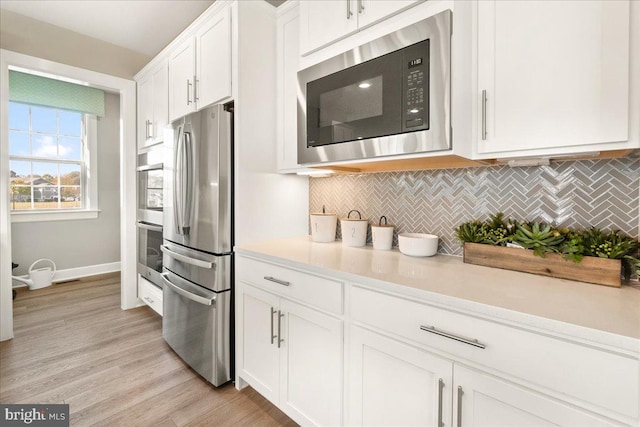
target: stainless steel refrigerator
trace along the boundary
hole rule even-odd
[[[163,337],[176,353],[196,371],[216,387],[230,380],[232,355],[231,326],[233,252],[233,104],[213,106],[172,122],[172,132],[165,137],[166,151],[164,182],[163,240]]]

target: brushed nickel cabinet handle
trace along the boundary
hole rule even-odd
[[[187,79],[187,105],[190,105],[192,102],[190,98],[190,92],[192,84],[191,83],[189,79]]]
[[[363,13],[365,9],[364,2],[364,0],[358,0],[358,13]]]
[[[445,337],[451,339],[473,346],[478,348],[485,349],[486,345],[482,344],[476,339],[472,339],[463,337],[446,332],[439,330],[432,326],[420,326],[420,329],[424,331]]]
[[[144,299],[145,300],[150,304],[153,304],[154,302],[154,300],[150,298],[145,296]]]
[[[273,277],[271,276],[264,276],[264,279],[284,286],[290,286],[290,282],[281,280]]]
[[[277,335],[274,335],[274,314],[278,313],[277,312],[272,306],[271,308],[271,330],[270,328],[271,334],[271,344],[274,344],[274,341],[277,337]]]
[[[437,427],[444,427],[442,415],[443,415],[443,394],[444,382],[442,378],[439,378],[438,383],[438,416]]]
[[[461,386],[458,386],[457,391],[458,402],[457,403],[457,427],[462,427],[462,402],[463,390]]]
[[[482,139],[483,141],[487,139],[487,108],[486,110],[487,102],[487,95],[486,90],[483,90],[482,93]]]
[[[346,0],[347,14],[347,19],[350,19],[353,14],[351,11],[351,2],[350,0]]]
[[[197,90],[198,84],[198,80],[194,74],[194,100],[197,104],[198,99],[199,101],[198,94],[198,88]]]
[[[281,321],[284,316],[284,315],[279,309],[278,311],[278,323],[277,327],[278,333],[277,337],[278,337],[277,347],[280,348],[281,348],[281,343],[285,341],[281,337]]]

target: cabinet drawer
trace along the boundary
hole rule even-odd
[[[635,358],[528,331],[443,309],[400,297],[392,296],[354,286],[350,298],[353,321],[370,325],[394,335],[446,352],[455,358],[486,366],[578,400],[634,419],[638,417],[639,382],[639,363]],[[437,329],[426,332],[420,327]]]
[[[144,278],[138,275],[138,298],[151,307],[155,311],[162,316],[163,308],[163,290],[153,284]]]
[[[283,296],[304,302],[327,311],[338,314],[343,314],[343,282],[329,279],[312,274],[277,265],[243,257],[238,257],[236,263],[237,278]]]

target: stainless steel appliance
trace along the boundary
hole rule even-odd
[[[179,119],[172,124],[173,132],[166,146],[164,192],[165,199],[163,230],[164,242],[161,248],[163,255],[163,337],[176,353],[201,375],[217,387],[231,379],[231,319],[233,256],[233,207],[232,200],[233,178],[233,104],[213,106]]]
[[[450,88],[451,11],[441,13],[298,72],[298,159],[301,164],[321,163],[451,149]]]
[[[138,181],[138,219],[152,224],[161,225],[163,220],[163,159],[164,155],[163,144],[157,144],[146,149],[138,155],[138,165],[137,169]]]
[[[137,221],[138,234],[137,238],[138,244],[138,266],[137,271],[139,274],[159,287],[162,287],[163,281],[161,276],[162,270],[162,258],[161,248],[163,241],[163,229],[161,225],[154,224],[143,221]]]
[[[138,164],[137,171],[138,193],[137,228],[138,258],[137,271],[141,275],[159,287],[162,287],[162,257],[161,248],[163,236],[162,224],[163,220],[163,144],[156,145],[146,148],[138,154]]]

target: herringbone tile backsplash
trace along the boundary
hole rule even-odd
[[[605,230],[618,229],[626,234],[638,237],[640,168],[640,160],[636,158],[555,162],[548,166],[516,168],[505,166],[491,166],[474,168],[350,175],[341,175],[310,179],[310,212],[321,212],[324,204],[328,212],[334,212],[345,218],[350,209],[357,209],[374,225],[383,214],[395,225],[393,246],[397,246],[397,234],[404,232],[419,232],[435,234],[440,237],[439,253],[462,255],[462,248],[455,236],[454,229],[461,223],[474,219],[487,219],[490,214],[502,211],[507,216],[520,220],[549,222],[561,227],[585,228],[595,226]],[[371,244],[370,229],[367,242]]]

